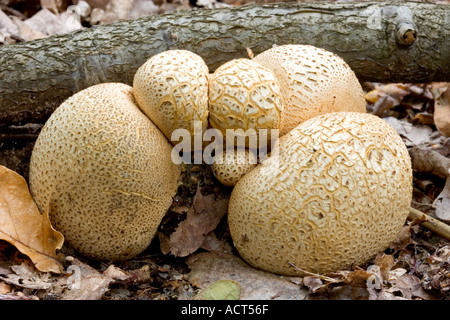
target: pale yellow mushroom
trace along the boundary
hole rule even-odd
[[[230,61],[222,65],[210,76],[209,85],[209,102],[210,122],[212,127],[220,131],[224,136],[224,141],[240,136],[245,138],[245,146],[255,149],[266,145],[270,141],[272,129],[280,130],[282,105],[280,85],[271,71],[252,60],[243,58]],[[261,129],[265,129],[261,135]]]
[[[30,190],[41,212],[48,211],[53,227],[62,233],[69,244],[82,254],[93,259],[110,260],[124,260],[137,255],[147,248],[170,205],[177,189],[180,170],[171,160],[171,145],[160,131],[141,111],[136,103],[130,86],[117,83],[105,83],[90,87],[74,95],[61,104],[50,117],[40,133],[33,150],[30,163]]]
[[[271,70],[280,84],[283,101],[283,110],[281,122],[281,135],[288,132],[304,121],[320,114],[339,111],[360,112],[366,112],[366,104],[361,86],[354,73],[343,59],[333,53],[326,50],[309,45],[282,45],[267,50],[256,56],[253,60]]]
[[[239,149],[226,150],[223,152],[222,157],[220,161],[215,161],[212,165],[212,170],[214,175],[223,185],[231,187],[235,185],[242,177],[257,165],[257,158],[255,154],[247,149],[237,148]]]
[[[412,173],[410,156],[401,138],[393,128],[380,118],[366,113],[338,112],[320,115],[303,122],[280,139],[277,155],[272,156],[245,175],[234,187],[229,203],[228,219],[231,236],[240,255],[253,266],[274,273],[286,275],[304,275],[301,270],[321,274],[350,268],[367,262],[377,254],[385,250],[397,236],[408,216],[412,194]]]
[[[167,50],[151,57],[136,72],[133,82],[133,91],[138,104],[142,110],[174,145],[179,141],[172,141],[172,133],[177,129],[187,130],[190,134],[192,143],[196,132],[195,121],[200,124],[196,134],[201,136],[208,126],[208,79],[209,71],[207,66],[201,57],[194,53],[186,50]]]

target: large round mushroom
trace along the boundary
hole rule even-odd
[[[281,135],[285,134],[294,128],[300,123],[315,116],[326,113],[339,111],[356,112],[366,112],[366,104],[361,86],[355,74],[344,60],[335,54],[324,49],[308,45],[282,45],[267,50],[256,56],[253,60],[272,71],[280,84],[283,101],[283,111],[281,121]]]
[[[317,273],[328,273],[364,263],[387,248],[402,228],[408,215],[412,194],[412,173],[410,157],[402,140],[393,128],[380,118],[366,113],[339,112],[321,115],[305,121],[280,139],[278,151],[243,177],[233,189],[230,200],[228,220],[232,238],[240,255],[253,266],[275,273],[287,275],[302,275],[301,270]]]
[[[136,103],[130,86],[117,83],[105,83],[90,87],[74,95],[61,104],[48,120],[40,133],[33,150],[30,163],[30,190],[41,212],[48,211],[53,226],[64,235],[67,242],[79,252],[91,258],[105,260],[122,260],[130,258],[142,252],[150,243],[162,218],[168,209],[176,192],[180,170],[171,160],[171,146],[164,136],[152,122],[142,113]]]

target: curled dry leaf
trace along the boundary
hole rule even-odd
[[[400,136],[404,138],[405,145],[408,147],[428,147],[438,143],[439,138],[433,139],[432,138],[433,129],[427,125],[414,125],[405,119],[398,119],[394,117],[390,116],[388,117],[382,118],[391,125],[397,132]]]
[[[53,13],[49,10],[44,8],[23,23],[35,32],[39,32],[45,36],[50,36],[52,35],[65,33],[74,31],[83,28],[77,16],[69,12],[65,12],[61,14],[57,15]]]
[[[55,14],[59,14],[60,12],[64,11],[67,6],[67,5],[66,1],[60,0],[40,0],[41,7],[46,9],[50,11]]]
[[[66,276],[59,278],[57,282],[53,284],[52,291],[60,296],[60,300],[99,300],[109,289],[110,283],[117,280],[125,280],[128,276],[123,271],[112,264],[104,271],[102,273],[77,259],[74,259],[71,265],[67,268],[68,272]]]
[[[372,104],[374,108],[373,113],[376,115],[381,115],[385,111],[400,105],[400,104],[406,95],[410,94],[409,87],[407,84],[395,83],[388,84],[382,85],[377,85],[374,89],[365,94],[364,99],[365,97],[366,101]]]
[[[434,111],[434,122],[438,131],[443,135],[450,138],[450,83],[436,83],[432,85],[431,91],[435,100]]]
[[[446,181],[445,185],[441,193],[438,195],[433,203],[436,209],[436,216],[446,222],[450,222],[450,174]]]
[[[2,275],[2,281],[7,283],[18,287],[36,290],[46,290],[51,288],[53,280],[49,273],[44,273],[36,272],[36,269],[26,261],[19,265],[15,265],[11,266],[12,272]]]
[[[219,222],[227,211],[228,199],[216,199],[214,194],[204,196],[198,187],[192,207],[187,212],[186,219],[180,223],[175,231],[168,237],[162,234],[159,234],[161,242],[161,250],[166,254],[170,252],[176,256],[180,257],[184,257],[194,252],[201,247],[210,232],[216,229]]]
[[[47,214],[41,215],[29,192],[27,184],[23,177],[11,170],[3,166],[0,166],[0,240],[4,240],[12,244],[21,252],[29,257],[39,271],[47,272],[62,273],[62,266],[56,255],[56,250],[61,248],[64,241],[63,235],[51,227]]]

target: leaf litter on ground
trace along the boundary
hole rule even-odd
[[[116,295],[124,299],[146,298],[151,299],[189,299],[218,281],[235,281],[241,288],[240,298],[265,299],[271,298],[292,299],[449,299],[450,242],[425,229],[422,218],[407,222],[398,237],[385,252],[381,253],[366,265],[325,275],[308,274],[303,277],[281,277],[252,268],[232,252],[232,243],[224,225],[219,222],[226,215],[220,208],[226,204],[218,204],[218,213],[205,208],[224,199],[210,193],[202,194],[203,186],[212,184],[205,178],[201,189],[195,180],[193,205],[174,205],[173,212],[179,221],[172,233],[167,234],[159,233],[160,246],[151,253],[159,258],[140,257],[123,264],[94,264],[67,256],[63,263],[66,270],[59,274],[40,271],[34,263],[25,259],[8,259],[8,246],[0,244],[0,299],[38,299],[53,295],[60,299],[115,299],[114,294],[127,291],[127,295]],[[222,3],[215,0],[199,1],[194,5],[192,1],[99,0],[77,1],[41,0],[41,7],[24,14],[12,8],[14,1],[5,0],[0,15],[0,24],[7,26],[0,30],[0,43],[7,44],[35,39],[84,27],[114,22],[119,20],[195,7],[216,7],[245,4],[253,1],[226,0]],[[368,110],[389,122],[403,138],[409,150],[433,151],[447,159],[450,155],[449,124],[449,83],[411,84],[396,83],[390,84],[368,83],[365,97],[368,103]],[[448,214],[448,175],[438,174],[440,165],[434,162],[428,170],[415,168],[413,205],[443,222]],[[192,270],[181,270],[185,262]],[[195,239],[191,244],[184,243],[189,239]],[[77,284],[85,289],[76,291]],[[208,217],[205,222],[199,217]],[[115,275],[108,274],[112,269]]]
[[[8,242],[15,246],[18,250],[29,257],[37,269],[43,272],[47,272],[62,273],[62,265],[57,256],[56,251],[62,247],[64,240],[63,235],[52,227],[49,219],[47,213],[41,215],[37,206],[29,193],[28,186],[24,178],[13,171],[3,166],[0,166],[0,239]]]

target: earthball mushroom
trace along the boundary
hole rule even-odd
[[[354,73],[343,59],[329,51],[309,45],[282,45],[267,50],[257,55],[253,60],[271,70],[280,84],[283,98],[283,109],[281,129],[281,136],[294,128],[300,123],[319,114],[342,111],[357,112],[366,112],[366,104],[361,86]]]
[[[202,135],[208,125],[208,83],[209,69],[201,57],[195,53],[185,50],[167,50],[151,57],[139,68],[135,74],[133,82],[133,91],[137,102],[142,110],[173,144],[178,143],[171,140],[173,130],[184,129],[189,131],[193,143],[196,121],[201,124],[197,134]]]
[[[280,85],[271,70],[250,59],[241,58],[229,61],[220,66],[210,77],[209,84],[209,108],[210,116],[209,120],[212,127],[218,130],[227,138],[235,139],[230,134],[226,135],[228,130],[236,130],[235,136],[246,136],[246,147],[252,141],[250,137],[254,136],[254,146],[249,146],[255,150],[261,145],[266,145],[268,141],[260,141],[260,131],[265,128],[264,139],[271,139],[271,129],[280,129],[282,105]]]
[[[216,161],[212,163],[212,170],[214,175],[223,185],[231,187],[235,185],[244,175],[254,168],[257,164],[257,156],[251,151],[247,149],[239,148],[234,149],[226,150],[222,153],[221,161]]]
[[[160,131],[140,110],[134,99],[131,86],[118,83],[105,83],[92,86],[75,94],[60,105],[50,117],[42,129],[32,151],[29,180],[31,193],[41,212],[48,211],[51,222],[54,228],[63,233],[66,240],[72,247],[87,257],[103,260],[123,260],[135,256],[148,247],[162,218],[171,204],[177,189],[180,170],[171,160],[171,145]]]
[[[302,123],[280,139],[278,154],[270,157],[247,174],[234,186],[229,203],[228,220],[231,235],[236,248],[243,259],[255,267],[282,275],[302,275],[302,270],[321,274],[345,269],[368,262],[373,257],[387,248],[396,237],[404,224],[408,215],[412,196],[412,173],[410,157],[402,140],[395,130],[385,121],[371,114],[350,112],[338,112],[317,116]]]

